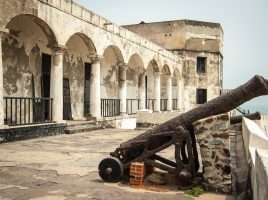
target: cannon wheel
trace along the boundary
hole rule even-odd
[[[106,158],[101,161],[98,167],[100,177],[105,181],[108,182],[115,182],[119,181],[121,177],[123,174],[123,166],[120,160],[116,158],[112,157],[108,157],[110,158]]]

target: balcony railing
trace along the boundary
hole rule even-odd
[[[167,105],[168,99],[161,99],[160,102],[160,110],[163,111],[167,111]]]
[[[146,102],[146,109],[153,110],[154,112],[155,108],[155,103],[156,99],[147,99]]]
[[[172,99],[172,110],[179,110],[179,105],[178,107],[179,103],[179,99]]]
[[[52,109],[53,109],[52,105],[53,99],[51,98],[38,98],[16,97],[4,97],[5,114],[5,118],[4,120],[6,125],[23,125],[39,123],[45,123],[52,122]]]
[[[137,114],[137,110],[139,109],[139,99],[127,99],[126,102],[126,111],[128,115]]]
[[[101,99],[101,116],[104,117],[109,117],[116,116],[120,115],[120,99]]]

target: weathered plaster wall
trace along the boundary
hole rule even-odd
[[[32,97],[33,94],[31,78],[33,73],[34,78],[35,90],[35,96],[40,98],[41,94],[41,75],[42,71],[41,64],[41,59],[42,53],[50,53],[50,51],[47,47],[48,43],[48,39],[42,30],[35,22],[33,18],[28,17],[19,17],[11,21],[8,25],[9,30],[10,28],[10,33],[4,38],[2,46],[3,50],[3,61],[4,83],[4,96]]]
[[[0,22],[0,27],[5,27],[12,18],[20,14],[36,14],[38,9],[38,2],[35,0],[14,1],[11,1],[1,0],[0,3],[1,3]]]
[[[126,72],[127,90],[127,99],[138,99],[138,85],[139,75],[138,70],[137,72],[135,66],[131,66],[129,67],[128,68]]]
[[[119,83],[118,85],[119,77],[119,69],[118,64],[120,61],[117,57],[117,56],[114,50],[110,47],[108,47],[105,51],[103,55],[103,59],[101,62],[101,98],[119,99],[118,93],[119,91]]]
[[[196,89],[198,88],[203,89],[207,89],[207,101],[208,101],[220,95],[220,90],[222,87],[222,80],[219,78],[222,73],[220,65],[221,61],[221,57],[216,54],[201,52],[203,53],[193,52],[186,52],[185,55],[185,61],[182,73],[183,73],[185,90],[188,92],[184,96],[184,101],[188,109],[191,109],[197,106],[196,101]],[[197,61],[197,56],[205,57],[207,58],[206,69],[206,73],[198,74],[196,69]]]

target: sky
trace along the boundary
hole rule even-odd
[[[119,25],[134,24],[142,22],[140,21],[149,22],[165,21],[183,19],[187,19],[220,23],[224,31],[224,39],[223,86],[226,89],[232,89],[244,83],[256,74],[259,74],[268,79],[268,0],[178,0],[91,0],[74,0],[75,2]],[[245,105],[253,106],[264,106],[268,109],[268,96],[256,98]]]

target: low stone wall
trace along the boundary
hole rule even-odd
[[[201,157],[202,157],[204,185],[207,190],[216,192],[231,193],[232,189],[231,174],[231,157],[230,153],[229,132],[229,118],[228,114],[219,115],[211,117],[200,120],[194,123],[194,127],[195,133],[197,137],[197,141],[200,146]]]
[[[35,138],[60,134],[64,134],[65,132],[66,124],[62,123],[58,124],[54,123],[50,123],[48,124],[39,124],[35,125],[21,126],[11,127],[4,129],[0,129],[0,143],[10,142]]]

